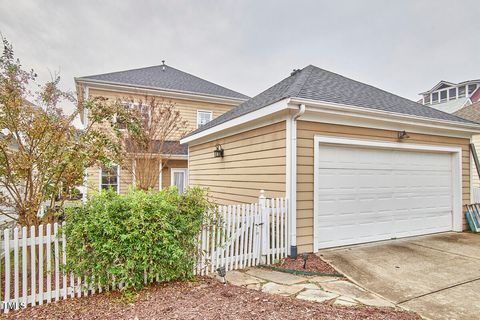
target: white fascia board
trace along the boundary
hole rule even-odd
[[[263,117],[271,116],[276,113],[285,110],[290,107],[288,105],[290,98],[286,98],[255,111],[246,114],[241,116],[225,122],[213,127],[200,132],[191,136],[186,137],[180,140],[181,144],[193,142],[194,141],[208,136],[243,124],[259,119]]]
[[[462,137],[480,133],[480,124],[469,123],[465,123],[421,117],[396,113],[392,112],[376,110],[368,108],[325,102],[320,101],[294,98],[290,100],[292,104],[305,104],[307,107],[307,111],[314,112],[326,112],[335,113],[339,115],[345,115],[349,117],[368,119],[380,121],[384,121],[386,123],[391,123],[423,127],[454,132],[463,133]],[[305,116],[300,118],[304,120]]]
[[[158,95],[164,97],[207,102],[231,105],[238,105],[248,99],[226,97],[222,96],[217,96],[184,91],[176,90],[169,90],[146,86],[133,85],[97,80],[79,78],[75,78],[75,82],[85,84],[98,89],[117,92],[120,91],[129,93]]]

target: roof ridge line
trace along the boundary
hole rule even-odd
[[[286,95],[288,97],[293,97],[298,96],[301,91],[307,82],[313,71],[313,65],[310,64],[300,70],[299,74],[290,87]],[[295,91],[293,90],[296,89]]]

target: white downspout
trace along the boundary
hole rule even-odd
[[[288,139],[291,141],[290,152],[290,182],[290,192],[289,196],[290,202],[290,255],[293,259],[297,257],[296,233],[297,225],[296,203],[297,177],[297,122],[296,124],[297,119],[305,113],[306,108],[304,104],[301,104],[297,113],[294,114],[291,118],[290,131],[291,139]]]

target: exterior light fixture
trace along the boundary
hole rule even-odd
[[[410,138],[406,131],[401,131],[399,132],[398,133],[398,139],[401,139],[399,140]]]
[[[219,144],[218,143],[215,147],[214,153],[214,157],[217,158],[221,157],[222,159],[224,156],[224,151],[221,145]]]

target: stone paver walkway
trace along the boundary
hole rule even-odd
[[[228,272],[226,278],[227,282],[233,285],[242,286],[267,293],[293,297],[310,301],[331,303],[335,305],[352,306],[368,305],[372,306],[389,307],[394,307],[394,304],[375,295],[348,281],[343,278],[325,276],[317,276],[313,277],[296,275],[271,270],[263,268],[251,268],[246,270],[232,271]]]

